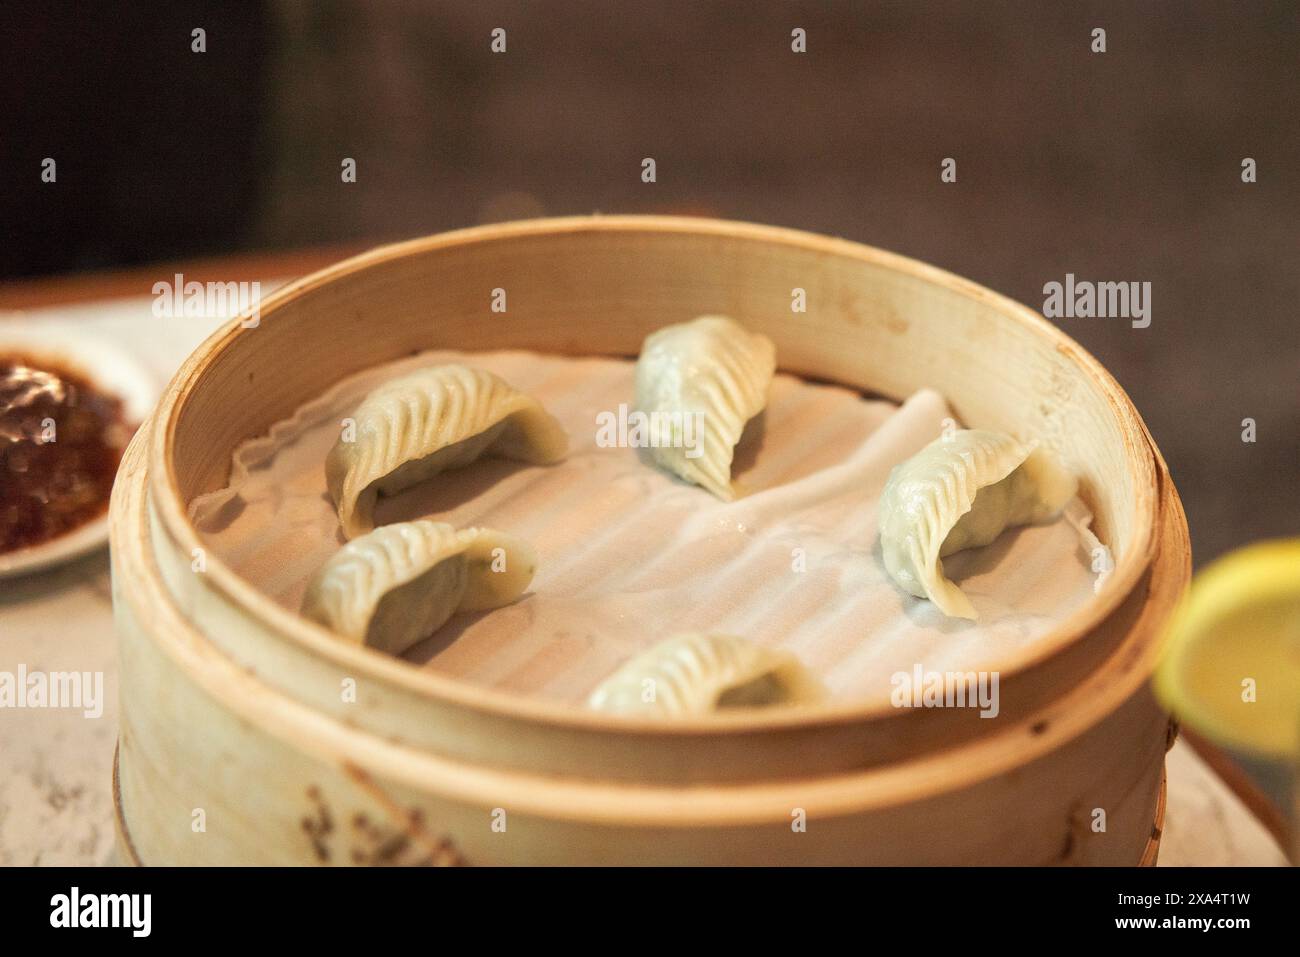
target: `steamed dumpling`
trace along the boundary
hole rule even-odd
[[[464,466],[486,454],[536,464],[550,464],[565,456],[568,438],[559,422],[545,411],[538,401],[519,392],[494,374],[457,364],[433,366],[392,380],[369,392],[354,413],[355,435],[340,437],[326,459],[326,479],[345,537],[353,538],[373,528],[373,509],[379,494],[392,495],[424,481],[445,470]]]
[[[346,544],[322,566],[309,583],[302,606],[302,614],[351,641],[398,655],[436,631],[456,612],[494,609],[516,600],[530,584],[538,562],[533,547],[515,537],[481,527],[458,530],[449,524],[421,520],[386,525]]]
[[[766,648],[735,636],[687,633],[663,641],[621,667],[591,694],[588,707],[607,712],[672,716],[699,715],[730,707],[758,707],[816,701],[825,693],[821,683],[790,653]]]
[[[1077,492],[1077,480],[1037,443],[1023,444],[1003,433],[981,430],[958,430],[939,438],[891,471],[879,504],[880,541],[885,566],[893,581],[914,596],[931,599],[946,615],[974,620],[978,617],[973,605],[959,587],[945,577],[941,558],[964,549],[988,545],[1009,527],[1046,521],[1056,515]]]
[[[702,444],[692,451],[679,441],[668,447],[662,442],[648,451],[658,465],[728,501],[735,497],[730,478],[734,451],[747,421],[763,410],[775,369],[775,347],[766,336],[749,332],[728,317],[708,316],[658,330],[646,338],[635,371],[636,409],[653,417],[702,415]]]

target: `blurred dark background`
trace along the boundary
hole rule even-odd
[[[863,241],[933,262],[1041,309],[1044,283],[1065,278],[1152,282],[1152,326],[1142,330],[1116,319],[1055,319],[1110,369],[1134,399],[1169,461],[1188,508],[1198,563],[1248,539],[1300,532],[1300,14],[1294,2],[1080,3],[552,2],[178,3],[159,4],[4,4],[0,26],[0,280],[229,253],[392,239],[496,220],[597,211],[694,213],[797,227]],[[641,183],[640,160],[656,158],[658,182]],[[57,159],[57,183],[40,182],[42,158]],[[957,159],[957,183],[940,182],[942,158]],[[342,158],[357,160],[357,183],[341,182]],[[1258,182],[1242,183],[1242,158],[1257,160]],[[507,52],[490,51],[491,30],[507,30]],[[807,53],[791,52],[793,28],[807,30]],[[1107,53],[1090,51],[1095,27],[1106,29]],[[1245,417],[1257,420],[1258,442],[1241,441]],[[206,53],[191,52],[193,29],[206,30]]]

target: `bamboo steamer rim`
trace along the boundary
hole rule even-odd
[[[1056,627],[1003,662],[982,664],[979,670],[997,671],[1002,681],[1030,669],[1070,647],[1116,610],[1150,566],[1157,546],[1154,530],[1163,462],[1135,407],[1120,385],[1091,354],[1028,307],[956,275],[914,259],[863,244],[787,228],[724,220],[673,216],[597,215],[542,219],[467,228],[381,246],[282,286],[259,305],[260,322],[274,321],[274,313],[307,292],[380,263],[415,254],[503,240],[585,233],[692,234],[786,246],[825,256],[846,257],[954,291],[985,304],[1046,339],[1080,366],[1100,392],[1122,429],[1125,463],[1136,470],[1132,540],[1100,592]],[[834,702],[661,721],[639,716],[615,716],[542,699],[533,699],[446,677],[367,648],[344,643],[326,629],[276,604],[214,554],[206,555],[205,582],[235,607],[346,671],[472,710],[535,723],[625,734],[683,735],[745,733],[886,719],[907,713],[886,703]],[[150,505],[182,555],[205,546],[180,496],[173,455],[177,426],[191,389],[214,357],[256,328],[244,329],[237,316],[211,335],[182,363],[151,417],[147,466]]]

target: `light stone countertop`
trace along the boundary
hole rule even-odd
[[[85,865],[105,863],[111,852],[114,836],[110,781],[118,712],[116,643],[113,627],[107,550],[53,570],[24,578],[0,580],[0,670],[103,672],[103,714],[89,719],[79,711],[0,709],[0,865]],[[1190,748],[1180,741],[1167,756],[1168,800],[1160,865],[1284,865],[1286,860],[1273,838]],[[77,323],[128,344],[162,381],[217,323],[211,319],[161,320],[151,316],[149,299],[135,299],[31,312],[31,321]]]

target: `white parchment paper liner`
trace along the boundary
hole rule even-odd
[[[458,616],[406,655],[409,660],[447,675],[526,695],[581,703],[591,689],[629,657],[680,630],[716,630],[797,653],[837,697],[888,698],[895,672],[983,670],[1032,643],[1094,593],[1092,516],[1078,500],[1053,524],[1010,531],[989,547],[946,558],[945,570],[971,597],[982,618],[974,623],[945,618],[931,603],[906,595],[888,580],[878,554],[876,502],[890,469],[937,436],[951,411],[940,394],[924,389],[901,405],[863,398],[853,391],[778,374],[765,414],[748,428],[732,472],[747,494],[728,505],[651,467],[635,449],[597,446],[597,415],[632,401],[632,362],[509,353],[423,353],[352,377],[235,451],[229,487],[194,500],[190,512],[211,549],[286,608],[297,610],[309,575],[343,543],[325,486],[323,462],[345,418],[365,393],[389,377],[437,361],[461,361],[487,369],[541,400],[569,431],[572,450],[564,463],[544,468],[486,459],[379,504],[377,523],[429,516],[458,526],[487,525],[524,537],[537,548],[541,564],[529,593],[516,604],[481,615]]]

